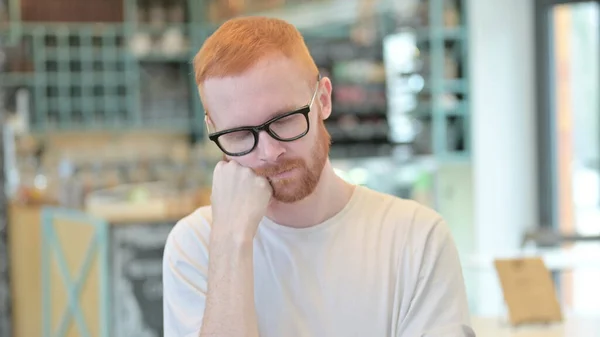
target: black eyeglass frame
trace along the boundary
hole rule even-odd
[[[223,153],[230,156],[243,156],[255,150],[258,145],[259,132],[264,131],[268,133],[271,137],[279,141],[286,142],[291,142],[299,139],[305,136],[310,130],[310,125],[309,114],[320,85],[321,76],[319,74],[316,87],[311,99],[308,104],[298,109],[292,111],[272,118],[259,126],[246,126],[233,128],[220,131],[209,134],[208,138],[216,144]],[[290,138],[281,138],[269,128],[271,124],[284,118],[301,113],[305,118],[307,126],[305,131],[297,136]],[[248,150],[236,153],[232,153],[224,149],[219,142],[219,137],[231,133],[241,131],[250,131],[254,138],[254,145]]]

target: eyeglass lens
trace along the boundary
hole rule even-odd
[[[295,113],[272,122],[269,126],[269,130],[280,140],[289,140],[297,137],[306,132],[308,125],[306,117],[300,113]],[[251,130],[242,130],[221,135],[218,140],[222,148],[229,153],[240,153],[248,151],[254,147],[255,139]]]

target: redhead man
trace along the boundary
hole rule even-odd
[[[203,207],[178,222],[167,239],[164,256],[164,325],[166,337],[350,337],[455,337],[472,336],[462,271],[453,239],[443,219],[433,211],[416,203],[349,184],[335,174],[328,158],[330,137],[324,125],[332,110],[330,78],[321,77],[302,37],[295,27],[281,20],[261,17],[244,17],[227,21],[206,41],[194,59],[195,77],[206,113],[206,122],[210,139],[224,154],[224,160],[215,166],[210,207]]]

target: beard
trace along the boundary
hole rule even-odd
[[[312,150],[312,155],[310,163],[300,158],[296,158],[286,159],[273,166],[255,169],[255,173],[266,178],[269,182],[272,188],[273,192],[272,196],[274,200],[284,203],[293,203],[302,200],[314,192],[320,180],[322,172],[328,157],[331,142],[331,138],[322,120],[318,127],[318,136]],[[296,169],[299,173],[292,178],[276,179],[270,178],[285,172]]]

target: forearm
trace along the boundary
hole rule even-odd
[[[211,239],[211,243],[209,263],[207,300],[200,337],[259,337],[254,297],[253,249],[251,240],[235,243],[231,240]]]

